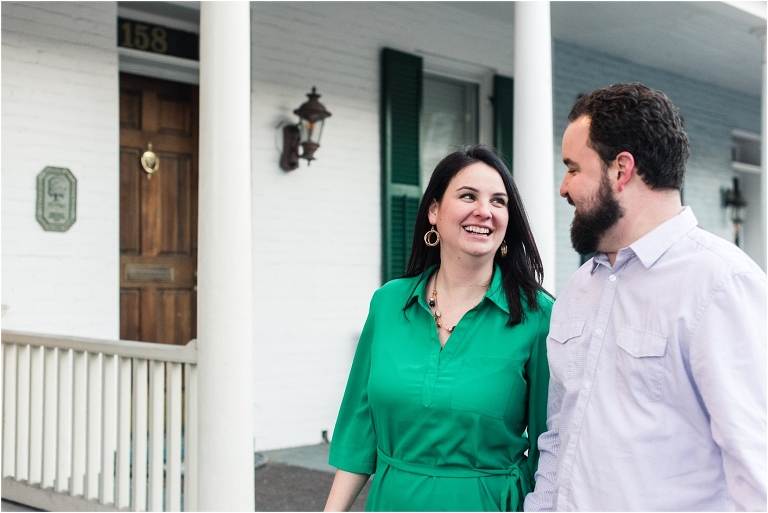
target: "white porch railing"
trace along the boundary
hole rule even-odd
[[[197,344],[194,339],[185,346],[177,346],[127,341],[111,341],[3,331],[2,335],[3,377],[2,498],[52,511],[197,511]]]

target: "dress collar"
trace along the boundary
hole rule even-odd
[[[501,269],[498,265],[494,265],[494,271],[491,284],[483,299],[487,299],[497,305],[500,309],[509,314],[509,310],[507,300],[502,283]],[[426,286],[431,276],[437,269],[438,265],[433,265],[424,273],[419,277],[419,281],[410,296],[407,303],[409,308],[416,300],[425,308],[429,310],[426,300]]]

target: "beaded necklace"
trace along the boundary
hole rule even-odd
[[[438,329],[441,328],[448,332],[449,334],[453,332],[456,326],[448,328],[443,326],[441,320],[441,312],[437,304],[437,281],[439,273],[439,268],[435,275],[435,279],[434,281],[432,295],[429,297],[428,302],[429,307],[434,309],[432,313],[437,327]],[[486,289],[485,294],[489,290],[490,286],[490,282]]]

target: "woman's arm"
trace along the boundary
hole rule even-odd
[[[360,474],[337,470],[324,511],[332,511],[336,512],[345,511],[349,511],[351,507],[369,478],[369,474]]]

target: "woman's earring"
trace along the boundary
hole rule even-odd
[[[502,257],[503,258],[507,256],[508,250],[507,244],[505,240],[504,239],[500,247],[501,258]]]
[[[424,240],[426,245],[430,247],[434,247],[438,245],[440,241],[440,234],[436,230],[433,224],[432,227],[424,236]],[[434,240],[431,242],[432,236],[434,236]]]

